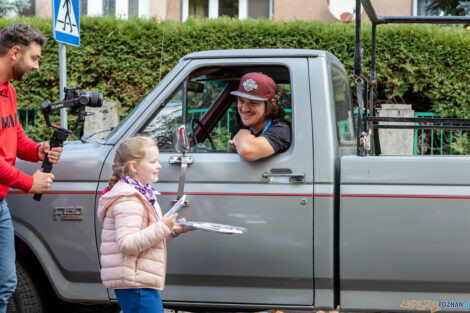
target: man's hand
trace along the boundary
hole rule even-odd
[[[56,147],[51,150],[49,142],[46,141],[39,147],[38,152],[38,156],[41,161],[43,161],[47,155],[50,163],[54,164],[58,162],[63,151],[63,147]]]
[[[31,193],[40,194],[44,193],[49,190],[52,184],[54,177],[55,176],[51,173],[45,173],[39,170],[37,170],[33,175],[34,180],[33,185],[30,190]]]
[[[227,152],[233,153],[237,152],[237,149],[233,139],[231,140],[229,140],[228,143],[228,150]]]
[[[229,145],[233,145],[235,148],[235,150],[238,150],[239,146],[250,137],[255,138],[248,129],[240,129],[233,139],[229,140]]]
[[[234,137],[232,140],[229,140],[229,148],[230,150],[230,145],[234,145],[239,155],[245,160],[250,161],[254,161],[274,154],[275,152],[273,148],[266,138],[261,136],[257,137],[253,136],[250,131],[246,129],[241,129]]]

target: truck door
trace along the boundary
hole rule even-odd
[[[214,148],[205,141],[194,146],[188,155],[192,160],[187,169],[184,191],[188,196],[189,205],[179,211],[180,216],[190,221],[203,221],[247,227],[247,232],[241,235],[228,235],[197,230],[181,236],[168,244],[167,285],[162,297],[168,302],[229,303],[246,303],[254,306],[268,304],[313,306],[313,175],[312,136],[307,63],[306,58],[274,59],[223,59],[209,60],[193,60],[185,69],[185,73],[178,77],[165,97],[157,99],[154,111],[138,131],[156,138],[160,148],[160,162],[163,166],[156,188],[162,193],[158,201],[165,212],[169,207],[171,200],[175,199],[180,173],[180,163],[172,163],[180,154],[174,150],[170,137],[171,132],[181,124],[184,113],[188,124],[193,117],[199,119],[213,136]],[[238,88],[238,80],[245,72],[261,71],[274,77],[282,88],[278,92],[278,101],[287,101],[291,106],[285,110],[292,123],[292,145],[286,152],[254,162],[243,161],[236,153],[227,153],[227,141],[236,123],[236,108],[222,102],[232,88]],[[188,106],[186,112],[182,112],[183,83],[188,78]],[[293,182],[290,173],[300,173],[304,180],[301,184]]]

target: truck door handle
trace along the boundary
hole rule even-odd
[[[183,204],[183,207],[189,207],[190,203],[187,199]],[[178,200],[171,200],[170,203],[170,208],[175,204],[176,204],[177,201],[178,203]]]
[[[170,156],[169,160],[169,164],[181,164],[181,155],[177,156]],[[191,164],[195,161],[194,160],[193,156],[186,156],[188,165],[189,164]]]
[[[292,170],[288,169],[281,169],[276,168],[272,169],[268,172],[263,172],[262,175],[263,178],[280,177],[290,177],[290,182],[295,183],[304,183],[305,181],[305,174],[297,172],[292,172]]]

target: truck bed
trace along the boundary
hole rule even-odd
[[[470,157],[425,157],[399,156],[361,157],[350,156],[341,158],[339,221],[339,266],[341,308],[345,310],[364,309],[403,310],[403,301],[440,300],[466,303],[470,289],[470,271],[468,271],[470,232],[468,225],[470,218],[470,179],[469,175]]]

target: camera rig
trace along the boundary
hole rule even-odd
[[[51,123],[50,116],[53,111],[63,109],[63,108],[67,109],[70,114],[78,116],[79,123],[85,121],[85,116],[94,114],[85,110],[87,106],[94,107],[101,107],[103,102],[103,97],[102,93],[82,91],[80,87],[65,87],[64,90],[65,95],[63,101],[55,103],[41,103],[41,110],[47,126],[54,128],[54,132],[50,140],[50,149],[57,147],[63,147],[63,144],[71,133],[71,131]],[[53,165],[49,161],[47,155],[42,162],[42,171],[49,174],[52,170]],[[36,194],[32,197],[39,202],[41,200],[42,194]]]

